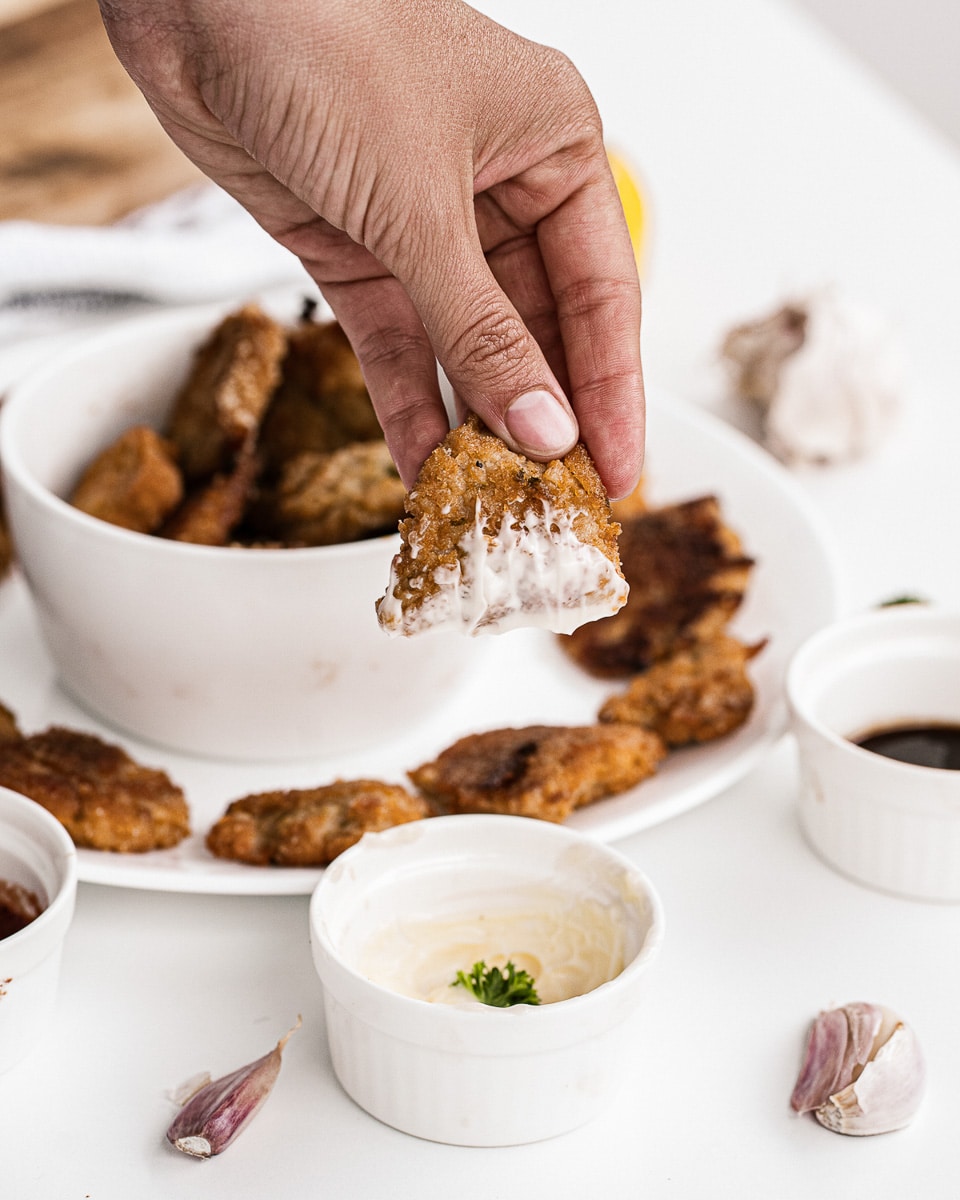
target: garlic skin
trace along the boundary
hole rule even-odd
[[[855,1003],[820,1013],[811,1028],[801,1069],[791,1099],[791,1107],[798,1113],[813,1111],[820,1124],[837,1133],[860,1136],[889,1132],[907,1126],[917,1111],[925,1089],[926,1069],[920,1046],[911,1028],[886,1007],[867,1003]]]
[[[194,1077],[179,1090],[184,1097],[183,1105],[167,1131],[166,1138],[177,1149],[195,1158],[208,1158],[224,1151],[256,1114],[270,1093],[280,1070],[283,1048],[302,1022],[298,1016],[297,1024],[280,1039],[272,1051],[255,1061],[217,1080],[209,1081],[209,1075]]]
[[[801,300],[790,302],[763,319],[737,326],[726,335],[720,355],[729,368],[736,396],[757,405],[763,413],[763,439],[770,450],[787,463],[827,464],[855,459],[873,451],[891,430],[898,412],[905,379],[904,355],[900,341],[887,321],[877,313],[840,296],[834,288],[824,288]]]

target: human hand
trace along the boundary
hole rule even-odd
[[[312,7],[292,0],[164,0],[99,0],[116,52],[174,141],[205,173],[238,199],[273,237],[301,258],[354,346],[394,460],[408,488],[424,459],[448,431],[435,366],[439,360],[461,408],[471,409],[510,446],[540,460],[558,456],[584,439],[611,497],[629,492],[642,464],[644,417],[639,345],[640,295],[632,249],[605,154],[599,117],[584,81],[563,54],[520,38],[457,0],[321,0]]]

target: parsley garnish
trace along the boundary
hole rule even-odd
[[[488,968],[484,961],[476,962],[468,976],[463,970],[457,972],[457,978],[451,983],[451,987],[464,986],[481,1003],[496,1007],[507,1007],[518,1004],[538,1005],[540,1001],[535,988],[533,978],[524,970],[517,971],[512,961],[505,964],[505,974],[496,966]]]

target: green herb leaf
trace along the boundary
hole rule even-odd
[[[512,962],[506,962],[505,974],[496,966],[488,968],[484,961],[476,962],[469,974],[458,970],[456,979],[451,983],[451,987],[464,986],[480,1003],[503,1008],[519,1004],[539,1005],[540,1001],[536,991],[533,978],[524,970],[517,970]]]
[[[883,608],[917,604],[921,605],[929,603],[921,597],[912,595],[902,595],[893,597],[879,603],[877,607]]]

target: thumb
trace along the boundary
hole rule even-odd
[[[576,444],[579,434],[577,421],[569,402],[539,346],[487,265],[479,241],[451,246],[447,238],[447,263],[432,273],[418,271],[406,283],[407,292],[418,311],[438,359],[461,406],[471,410],[512,449],[535,459],[547,460],[565,455]]]

